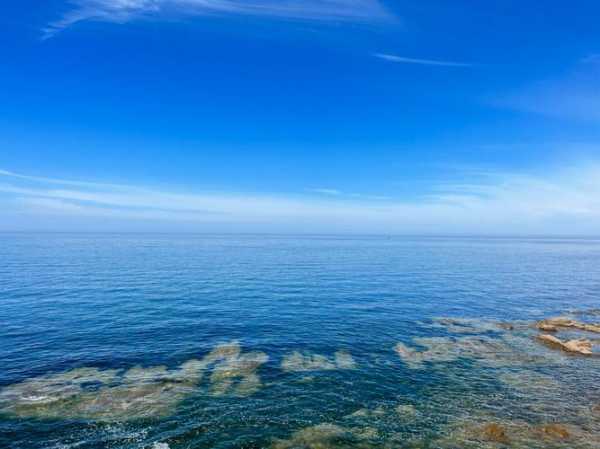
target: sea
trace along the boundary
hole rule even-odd
[[[600,239],[438,237],[157,234],[0,233],[0,448],[13,449],[190,449],[463,448],[600,448],[600,362],[595,346],[600,344],[600,333],[583,329],[581,324],[600,322]],[[580,354],[540,341],[539,321],[564,316],[568,323],[551,333],[562,342],[579,339],[592,346],[591,354]]]

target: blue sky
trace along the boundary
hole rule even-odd
[[[303,0],[26,0],[4,4],[0,24],[0,186],[0,230],[370,233],[401,234],[593,235],[600,229],[600,32],[597,27],[600,5],[595,1],[566,2],[499,1],[482,3],[469,1]]]

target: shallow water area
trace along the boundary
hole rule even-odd
[[[49,448],[390,448],[600,448],[600,334],[594,332],[600,301],[600,242],[591,240],[447,239],[313,237],[26,234],[0,236],[0,293],[3,306],[0,323],[0,447],[14,449]],[[560,341],[585,340],[592,346],[592,355],[576,354],[538,340],[548,331]],[[551,332],[539,322],[561,316],[583,325],[566,322]]]

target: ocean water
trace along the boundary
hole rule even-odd
[[[565,315],[582,322],[600,322],[600,240],[438,238],[87,234],[1,234],[0,239],[0,447],[10,449],[61,448],[275,448],[473,448],[519,447],[600,448],[600,357],[573,355],[539,343],[536,320]],[[600,345],[600,334],[561,328],[556,335],[561,339],[584,338]]]

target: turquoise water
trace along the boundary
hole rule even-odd
[[[571,355],[538,343],[534,323],[543,318],[566,315],[585,322],[600,321],[600,240],[329,237],[73,234],[2,234],[0,240],[0,448],[337,448],[405,447],[409,448],[524,447],[599,448],[600,440],[600,358]],[[557,335],[560,339],[587,338],[595,345],[600,335],[563,328]]]

